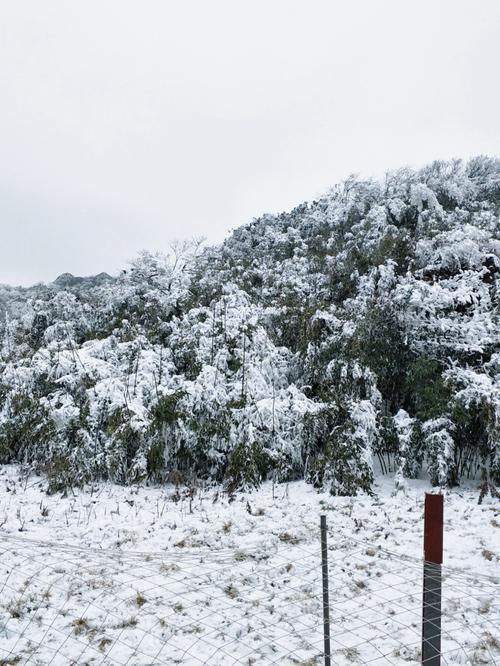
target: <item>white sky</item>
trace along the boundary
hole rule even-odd
[[[23,284],[51,280],[64,271],[85,275],[103,271],[116,272],[141,249],[166,249],[170,240],[202,235],[219,242],[230,230],[264,212],[279,212],[320,194],[329,186],[352,173],[380,176],[387,169],[405,165],[420,166],[434,159],[499,153],[500,2],[496,0],[86,0],[2,0],[0,8],[0,282]]]

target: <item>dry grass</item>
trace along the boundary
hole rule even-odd
[[[284,533],[279,534],[279,540],[284,543],[286,543],[292,545],[297,545],[301,542],[300,538],[287,532],[282,532]]]
[[[78,618],[71,623],[71,626],[73,629],[74,634],[78,636],[84,633],[88,633],[92,630],[88,622],[85,618]]]
[[[236,587],[231,584],[227,586],[224,589],[225,594],[232,599],[235,599],[239,594],[239,592]]]

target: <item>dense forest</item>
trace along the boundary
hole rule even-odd
[[[396,488],[404,488],[406,478],[428,477],[435,486],[452,486],[470,478],[500,484],[500,332],[498,290],[500,267],[500,160],[479,156],[469,161],[435,162],[419,171],[404,169],[388,173],[381,182],[350,177],[317,200],[278,215],[266,215],[234,231],[219,247],[205,247],[199,242],[177,243],[166,254],[143,252],[116,278],[103,274],[87,280],[66,274],[51,284],[23,288],[0,286],[0,463],[17,462],[46,474],[50,493],[103,478],[120,484],[220,482],[231,492],[271,479],[283,481],[301,478],[336,495],[370,491],[376,474],[393,474]]]

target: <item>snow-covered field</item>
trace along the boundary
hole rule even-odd
[[[302,482],[280,485],[265,484],[259,491],[229,497],[217,489],[199,487],[193,493],[181,488],[126,488],[104,484],[63,497],[45,495],[45,480],[23,474],[15,467],[0,468],[0,664],[130,664],[206,664],[213,666],[236,664],[291,664],[310,666],[322,664],[322,614],[319,517],[323,511],[328,518],[332,649],[334,664],[419,664],[422,569],[423,498],[428,486],[423,482],[412,482],[405,494],[392,495],[393,485],[389,479],[378,480],[374,497],[337,498],[319,493]],[[478,506],[476,488],[448,491],[445,498],[445,565],[443,569],[443,664],[500,664],[500,605],[498,599],[500,544],[499,502],[488,498]]]

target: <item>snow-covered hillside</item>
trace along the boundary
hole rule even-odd
[[[3,312],[0,355],[0,463],[20,462],[46,474],[52,492],[100,479],[122,483],[174,481],[190,485],[201,479],[224,484],[229,491],[257,486],[266,479],[281,481],[303,479],[336,495],[349,495],[372,488],[375,467],[396,477],[397,484],[425,475],[434,485],[452,487],[471,477],[499,483],[500,331],[498,306],[500,161],[482,156],[469,161],[436,162],[419,171],[405,169],[391,173],[381,182],[347,179],[320,199],[279,215],[267,215],[236,230],[220,247],[204,249],[197,243],[177,244],[169,255],[143,253],[115,280],[64,279],[27,290],[5,288],[0,291],[0,306]]]

